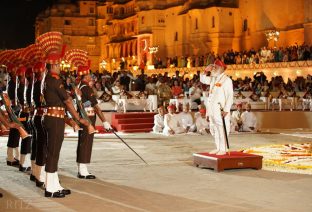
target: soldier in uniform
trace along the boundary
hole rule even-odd
[[[65,114],[65,107],[71,113],[72,117],[82,124],[88,127],[89,123],[84,119],[80,118],[73,105],[72,101],[70,97],[67,93],[64,87],[62,79],[61,80],[59,76],[60,72],[60,65],[61,59],[63,55],[55,52],[47,52],[47,57],[46,59],[48,72],[45,78],[43,92],[44,98],[46,105],[46,112],[43,119],[44,127],[46,131],[47,135],[47,156],[45,168],[46,173],[45,192],[45,197],[61,198],[71,193],[70,189],[65,189],[60,185],[57,171],[58,169],[58,164],[59,156],[62,144],[64,138],[65,122],[64,118]],[[40,36],[50,36],[46,33]]]
[[[19,143],[20,135],[18,130],[14,128],[11,128],[9,132],[7,147],[7,165],[10,166],[19,166]],[[8,96],[11,102],[11,106],[16,115],[20,114],[18,108],[17,110],[16,101],[16,93],[15,95],[16,89],[16,66],[13,64],[8,64],[7,68],[9,76],[9,79],[7,89]]]
[[[26,70],[26,66],[20,66],[17,71],[18,80],[17,97],[18,103],[21,108],[20,115],[19,115],[21,123],[23,124],[24,128],[27,132],[27,133],[31,134],[31,128],[30,128],[28,120],[30,116],[30,110],[27,104],[26,98],[26,92],[27,88],[25,74]],[[31,137],[27,137],[22,140],[21,145],[21,153],[19,171],[23,172],[30,171],[31,169],[31,163],[30,159],[31,147],[32,138]]]
[[[33,94],[33,86],[34,80],[33,71],[33,67],[28,67],[25,74],[27,86],[26,87],[25,96],[26,104],[28,108],[29,113],[28,122],[29,129],[32,136],[31,141],[31,157],[30,155],[31,163],[31,170],[30,179],[31,181],[35,181],[36,165],[35,166],[36,150],[36,136],[33,121],[32,121],[34,113],[33,108],[32,96]]]
[[[79,88],[81,91],[82,97],[81,95],[81,100],[90,120],[91,120],[93,127],[95,124],[97,114],[104,125],[105,130],[112,130],[111,125],[106,121],[104,116],[101,110],[98,105],[97,101],[96,96],[92,89],[89,85],[92,80],[92,78],[89,72],[89,66],[78,66],[78,74],[81,78],[81,82]],[[79,131],[79,136],[77,150],[77,156],[76,161],[78,165],[78,178],[85,179],[95,179],[96,177],[88,172],[87,166],[90,162],[91,158],[92,149],[94,134],[89,134],[87,127],[82,126],[83,131]]]
[[[33,89],[33,95],[32,100],[34,104],[35,110],[33,120],[34,129],[33,140],[33,145],[36,145],[35,162],[35,170],[34,174],[37,187],[42,187],[44,184],[46,176],[45,170],[45,166],[47,153],[47,142],[46,133],[42,124],[42,117],[44,113],[44,106],[43,99],[41,95],[41,85],[45,69],[45,63],[39,62],[35,64],[35,65],[33,70],[35,74],[34,84]]]

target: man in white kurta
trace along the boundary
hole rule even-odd
[[[243,112],[241,117],[242,119],[242,125],[243,131],[248,132],[256,132],[257,130],[257,119],[254,113],[252,112],[251,111],[251,106],[252,105],[248,104],[246,106],[246,111]]]
[[[184,104],[183,106],[183,110],[180,114],[179,112],[180,122],[180,126],[184,129],[185,133],[192,132],[194,132],[196,128],[194,123],[193,118],[189,110],[189,104]]]
[[[182,126],[181,128],[179,121],[180,123],[180,118],[178,114],[175,114],[175,106],[173,105],[169,105],[168,108],[168,114],[165,114],[164,119],[164,126],[163,134],[168,136],[171,135],[179,134],[184,133],[184,130]]]
[[[156,133],[162,133],[164,128],[164,111],[163,106],[160,106],[158,109],[158,115],[157,113],[154,117],[154,121],[153,132]]]
[[[206,115],[206,110],[207,109],[203,108],[199,110],[199,115],[197,116],[196,117],[195,123],[197,131],[197,133],[204,135],[204,134],[208,134],[209,132],[209,126],[208,117]]]
[[[233,103],[233,84],[231,79],[224,73],[226,66],[223,62],[217,59],[210,67],[205,69],[205,74],[200,74],[200,82],[210,85],[209,95],[207,103],[207,112],[209,117],[210,125],[210,131],[214,138],[216,146],[216,149],[210,152],[212,154],[222,155],[226,154],[226,143],[225,132],[222,120],[222,116],[225,120],[226,130],[227,135],[229,135],[230,129],[230,110]],[[207,76],[207,71],[211,71],[211,76]],[[223,110],[221,113],[221,107]]]

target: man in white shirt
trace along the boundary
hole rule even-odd
[[[242,121],[242,125],[243,131],[248,132],[256,132],[257,130],[257,119],[254,113],[252,112],[251,111],[251,106],[250,104],[246,104],[246,111],[242,113],[241,117]]]
[[[184,131],[183,127],[181,127],[179,122],[180,118],[178,114],[175,114],[175,107],[174,105],[170,105],[166,108],[168,109],[168,114],[165,114],[164,119],[164,126],[163,134],[168,136],[171,135],[179,134],[184,133]]]
[[[193,118],[189,110],[189,104],[184,104],[183,106],[183,110],[180,114],[179,112],[180,122],[180,124],[183,128],[185,132],[186,133],[190,132],[194,132],[196,128],[194,123]]]
[[[231,132],[240,131],[241,131],[242,123],[241,117],[242,115],[242,105],[241,103],[237,103],[236,106],[237,110],[232,112],[231,119]]]
[[[195,126],[196,124],[197,133],[199,133],[203,135],[205,134],[209,134],[209,124],[208,117],[206,115],[206,110],[207,109],[203,108],[199,110],[199,113],[200,115],[196,117]]]
[[[164,110],[163,106],[160,106],[158,109],[158,115],[157,113],[154,117],[154,123],[153,132],[156,133],[162,133],[164,128]]]
[[[224,73],[226,66],[221,60],[217,59],[214,63],[205,69],[205,74],[200,74],[200,82],[210,85],[209,95],[207,103],[208,114],[209,118],[210,126],[210,131],[214,138],[216,146],[216,149],[209,153],[212,154],[222,155],[226,154],[226,141],[225,132],[222,119],[223,118],[225,119],[226,131],[227,135],[229,135],[230,129],[230,110],[233,103],[233,84],[231,79]],[[211,77],[206,75],[211,71]]]

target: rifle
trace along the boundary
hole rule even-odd
[[[17,128],[18,132],[19,130],[20,136],[24,139],[28,137],[31,136],[31,135],[27,133],[23,126],[23,125],[16,116],[11,107],[11,103],[7,95],[2,92],[2,90],[0,90],[0,95],[2,99],[4,105],[8,113],[9,117],[12,122],[14,122],[20,126],[20,127]]]
[[[91,134],[96,133],[97,131],[92,124],[92,123],[87,114],[87,113],[84,108],[81,100],[81,96],[77,93],[77,88],[74,83],[73,79],[71,79],[72,82],[70,83],[72,92],[74,95],[75,100],[77,105],[77,107],[82,118],[87,120],[88,121],[90,125],[88,127],[88,133]]]

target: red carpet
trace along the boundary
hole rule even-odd
[[[154,120],[154,117],[155,113],[145,112],[130,112],[126,113],[116,113],[112,114],[112,125],[117,131],[129,133],[140,132],[148,132],[152,131],[153,124]]]

